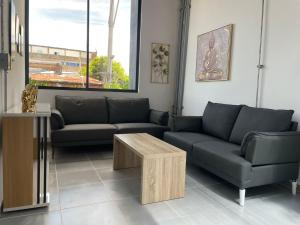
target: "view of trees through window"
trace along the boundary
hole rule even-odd
[[[136,88],[137,64],[138,14],[138,8],[139,0],[42,0],[29,0],[29,44],[28,48],[29,58],[29,83],[40,86],[47,87],[109,89],[114,89],[133,90]],[[89,34],[89,40],[87,40],[87,34]]]

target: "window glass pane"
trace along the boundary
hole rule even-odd
[[[87,14],[87,5],[86,0],[30,0],[29,3],[29,58],[29,81],[34,84],[41,86],[68,87],[73,87],[84,88],[86,85],[86,75],[84,71],[86,64],[86,53],[81,53],[86,51]]]
[[[54,55],[65,56],[65,50],[64,49],[60,49],[54,48],[49,47],[49,54]]]
[[[138,64],[137,62],[138,30],[139,0],[90,0],[90,9],[89,40],[86,39],[87,35],[87,0],[29,0],[29,82],[38,86],[61,87],[107,89],[112,89],[135,90],[136,86]],[[89,52],[87,53],[87,41],[89,41]],[[89,74],[88,85],[86,83],[88,73]],[[89,68],[87,68],[87,62],[89,62]]]
[[[80,57],[80,51],[66,50],[66,56],[71,57]]]
[[[32,52],[30,53],[32,53],[47,54],[48,52],[48,48],[40,46],[32,46],[31,50]]]
[[[96,80],[103,83],[103,88],[112,89],[135,89],[135,84],[136,70],[132,71],[130,69],[130,58],[132,50],[136,56],[136,48],[131,49],[131,42],[132,32],[131,28],[132,14],[132,7],[139,2],[135,0],[91,0],[90,21],[90,51],[94,51],[95,53],[91,59],[89,68],[90,86],[94,86],[90,84]],[[137,23],[135,23],[133,30],[137,30]],[[137,16],[133,18],[137,21]],[[136,61],[134,61],[134,65],[136,65]]]

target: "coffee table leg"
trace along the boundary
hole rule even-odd
[[[144,159],[142,163],[142,178],[141,203],[145,204],[178,198],[184,197],[185,185],[186,157],[171,157],[169,158],[162,158]]]
[[[124,145],[115,138],[114,140],[113,151],[113,168],[114,170],[130,168],[139,167],[140,165],[140,160],[131,150],[127,149],[125,145]]]

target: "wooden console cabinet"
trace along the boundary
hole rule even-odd
[[[43,207],[48,205],[50,196],[47,192],[48,167],[47,150],[47,129],[48,119],[51,114],[49,104],[41,104],[36,106],[36,111],[32,113],[22,113],[20,109],[16,108],[6,112],[3,117],[3,211],[11,211],[39,207]]]

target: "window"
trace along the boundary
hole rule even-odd
[[[141,4],[141,0],[42,0],[27,0],[27,6],[26,14],[27,18],[26,55],[26,82],[37,85],[41,88],[86,89],[128,91],[137,91],[137,82],[139,66],[140,11]]]

